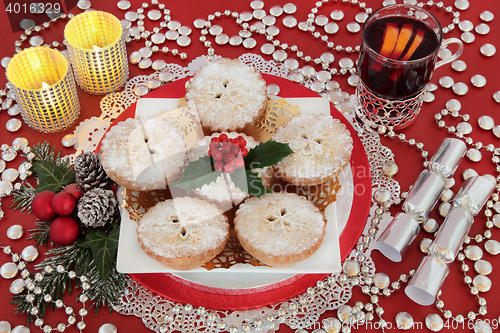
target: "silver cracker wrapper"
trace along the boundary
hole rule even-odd
[[[492,193],[495,188],[495,184],[494,184],[486,178],[481,176],[475,176],[467,179],[464,183],[460,190],[455,197],[452,204],[456,207],[460,207],[467,211],[474,216],[478,214]]]
[[[472,215],[464,209],[455,206],[448,214],[445,220],[438,231],[434,241],[429,248],[428,252],[438,258],[439,258],[447,263],[453,262],[461,247],[465,238],[469,232],[474,221]]]
[[[452,177],[456,170],[461,160],[464,156],[466,152],[466,144],[462,140],[451,138],[445,138],[440,147],[436,153],[431,159],[429,165],[430,170],[438,174],[441,178],[446,179]]]
[[[409,215],[405,213],[398,213],[380,236],[376,243],[378,250],[386,257],[394,262],[400,262],[404,254],[417,235],[420,229],[419,223]]]
[[[425,221],[428,217],[429,212],[433,209],[439,198],[445,186],[445,181],[435,173],[427,170],[424,170],[420,175],[408,196],[403,205],[403,210],[418,221]]]
[[[408,297],[418,304],[426,306],[431,305],[435,302],[435,298],[449,272],[449,268],[448,265],[439,259],[431,255],[429,255],[422,260],[419,267],[414,275],[405,289],[405,292]]]

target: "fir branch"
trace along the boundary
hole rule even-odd
[[[89,299],[93,300],[93,306],[95,306],[95,314],[97,315],[101,306],[108,306],[110,313],[112,313],[113,307],[119,304],[120,297],[122,296],[123,292],[128,286],[128,280],[127,275],[117,272],[116,267],[116,261],[110,270],[109,270],[105,280],[102,280],[96,267],[93,262],[87,275],[89,279],[91,287],[87,293]]]
[[[50,237],[49,230],[51,222],[49,221],[45,221],[39,220],[35,222],[37,229],[32,229],[28,231],[31,233],[27,240],[29,240],[33,239],[36,240],[36,246],[41,245],[45,245],[47,248],[49,244],[52,245],[52,241]]]
[[[61,150],[55,157],[55,146],[51,146],[46,140],[42,143],[38,143],[33,147],[32,147],[31,151],[34,155],[34,161],[47,161],[55,164],[60,167],[65,168],[69,167],[69,159],[61,157]]]
[[[31,214],[31,205],[33,198],[36,194],[35,189],[31,184],[27,182],[23,182],[23,186],[19,189],[13,191],[13,198],[12,202],[14,203],[10,207],[11,209],[16,210],[21,209],[21,213],[26,210]]]
[[[26,299],[26,293],[22,293],[12,296],[12,300],[8,303],[15,305],[16,305],[16,312],[22,314],[27,313],[28,315],[28,324],[32,323],[34,319],[33,315],[30,314],[29,311],[33,304],[26,302],[25,297]]]
[[[63,246],[52,248],[46,253],[47,258],[46,258],[40,263],[35,266],[37,268],[42,268],[50,264],[54,268],[60,265],[64,266],[66,270],[73,270],[78,275],[85,275],[89,269],[88,265],[79,265],[76,263],[81,263],[83,258],[87,257],[91,258],[91,251],[87,249],[79,247],[79,241],[69,246]]]
[[[45,273],[41,281],[37,282],[37,286],[41,288],[42,292],[38,295],[34,294],[35,299],[32,304],[28,303],[25,299],[27,292],[15,295],[10,303],[17,305],[16,312],[28,314],[28,324],[34,320],[34,316],[29,313],[29,309],[34,305],[38,305],[39,309],[39,317],[43,318],[47,304],[43,299],[45,294],[50,294],[55,299],[62,299],[67,289],[70,295],[74,286],[68,282],[71,282],[67,274],[55,273],[49,274]],[[79,275],[85,274],[88,269],[88,265],[82,266],[75,264],[83,258],[91,256],[91,252],[86,249],[80,248],[74,244],[70,246],[53,248],[48,251],[45,255],[53,255],[44,260],[39,264],[34,267],[39,270],[44,268],[45,266],[50,265],[55,269],[59,265],[64,266],[66,270],[73,270]]]

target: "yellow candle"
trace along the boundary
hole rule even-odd
[[[7,77],[12,86],[22,117],[28,126],[41,132],[54,132],[62,130],[73,124],[80,114],[80,106],[73,75],[66,57],[58,51],[45,47],[33,47],[24,50],[13,57],[7,68]]]
[[[114,16],[108,13],[97,11],[83,12],[71,19],[65,27],[64,34],[67,44],[71,63],[75,74],[76,80],[80,87],[85,91],[92,94],[104,94],[118,90],[125,84],[129,76],[128,60],[125,43],[125,35],[120,21]]]

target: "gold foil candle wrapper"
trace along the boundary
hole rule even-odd
[[[378,250],[386,257],[394,262],[401,262],[403,257],[410,245],[414,240],[420,231],[420,227],[418,222],[408,214],[404,213],[398,213],[393,219],[380,236],[376,243]]]
[[[478,214],[491,195],[495,188],[495,184],[494,184],[489,180],[485,177],[479,176],[475,176],[467,179],[464,183],[460,190],[455,197],[452,204],[456,207],[460,207],[467,211],[474,216]]]
[[[77,82],[82,89],[88,93],[93,94],[104,94],[115,91],[124,86],[129,76],[128,60],[125,42],[125,33],[119,20],[111,14],[99,11],[90,11],[79,14],[69,21],[64,30],[64,36],[66,40],[71,62]]]
[[[13,57],[7,68],[6,75],[13,88],[15,99],[18,104],[22,117],[28,126],[41,132],[55,132],[60,131],[72,125],[80,115],[80,106],[73,75],[66,57],[58,51],[45,47],[33,47],[24,50]]]
[[[438,258],[431,255],[429,255],[422,260],[417,270],[405,289],[406,295],[415,302],[425,306],[432,305],[435,301],[436,296],[440,289],[449,272],[449,268],[447,264]]]
[[[458,252],[462,246],[464,240],[471,228],[474,221],[473,216],[465,210],[461,208],[454,207],[448,214],[445,220],[438,231],[434,241],[429,248],[428,252],[438,258],[447,263],[450,263],[454,261]]]
[[[425,221],[429,214],[436,204],[445,186],[445,181],[435,173],[427,170],[424,170],[420,175],[408,196],[403,205],[403,210],[418,221]]]
[[[467,149],[465,144],[462,140],[451,138],[445,138],[442,143],[435,155],[431,159],[429,165],[430,170],[438,174],[441,178],[446,179],[452,177],[456,170],[461,160],[465,155]]]

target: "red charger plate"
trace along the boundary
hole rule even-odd
[[[226,289],[209,287],[185,280],[173,274],[167,273],[149,273],[145,274],[130,274],[131,278],[141,285],[171,301],[218,310],[235,310],[255,308],[277,303],[302,293],[318,281],[324,279],[329,274],[299,274],[279,282],[264,286],[240,289]],[[348,256],[358,240],[363,230],[368,217],[371,203],[371,180],[369,162],[363,146],[352,126],[334,106],[330,104],[330,111],[332,116],[339,119],[350,131],[353,138],[353,149],[350,162],[351,166],[354,186],[354,197],[348,221],[339,238],[342,262]],[[267,74],[261,74],[268,84],[277,84],[280,88],[280,97],[318,97],[318,95],[305,87],[288,80]],[[185,94],[185,82],[190,78],[185,78],[166,85],[148,94],[146,98],[182,98]],[[135,116],[136,102],[116,118],[115,123]]]

